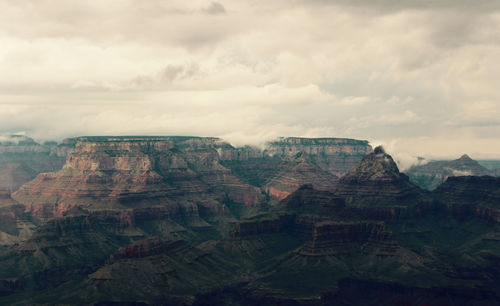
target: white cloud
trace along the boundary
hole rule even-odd
[[[497,136],[500,132],[499,115],[500,88],[495,83],[500,70],[499,7],[494,1],[476,1],[471,12],[466,1],[429,2],[423,6],[421,1],[283,1],[154,1],[122,0],[110,2],[24,1],[0,1],[0,133],[22,131],[44,140],[86,134],[184,134],[228,137],[234,144],[257,143],[276,136],[327,136],[396,141],[395,151],[414,156],[455,156],[473,151],[482,156],[498,156]]]

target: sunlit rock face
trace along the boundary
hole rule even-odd
[[[66,140],[66,144],[75,148],[67,157],[65,163],[59,171],[39,174],[34,180],[23,186],[12,196],[27,206],[26,211],[43,218],[61,216],[69,209],[77,206],[92,210],[113,209],[133,209],[156,206],[166,210],[166,214],[175,214],[182,210],[187,214],[198,215],[200,210],[204,213],[229,213],[228,205],[234,203],[237,211],[241,211],[240,207],[256,207],[265,202],[265,197],[281,200],[305,183],[313,184],[315,188],[322,190],[332,189],[339,176],[351,169],[371,148],[366,141],[328,138],[315,139],[297,138],[284,138],[268,143],[264,150],[249,146],[236,148],[217,138],[189,137],[82,137]]]
[[[132,209],[148,207],[160,207],[173,214],[177,213],[181,210],[186,213],[197,215],[200,206],[209,211],[223,210],[224,201],[230,201],[245,206],[256,206],[262,202],[263,196],[258,188],[242,183],[238,178],[231,174],[231,170],[221,165],[219,151],[233,148],[217,139],[213,138],[180,137],[85,137],[79,139],[74,152],[69,155],[63,168],[56,172],[40,174],[34,180],[20,188],[14,195],[17,200],[26,205],[26,209],[34,215],[42,217],[60,216],[71,207],[79,206],[92,210],[115,209]]]
[[[450,161],[433,161],[426,164],[412,167],[407,171],[407,175],[409,176],[410,180],[424,189],[433,190],[445,181],[448,177],[472,175],[476,176],[491,175],[495,173],[482,166],[476,161],[470,158],[468,155],[464,154],[458,159]]]

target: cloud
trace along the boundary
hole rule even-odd
[[[202,10],[207,13],[212,15],[225,14],[226,12],[225,7],[221,4],[217,2],[213,2],[206,8]]]
[[[448,168],[444,168],[447,169],[445,170],[452,171],[454,177],[455,176],[468,176],[472,175],[472,171],[470,170],[460,170]]]
[[[363,0],[309,0],[303,2],[309,5],[338,5],[358,8],[378,10],[386,12],[393,12],[403,10],[441,10],[448,9],[474,11],[485,11],[489,12],[493,11],[500,10],[500,4],[493,1],[483,0],[443,0],[439,1],[427,0],[381,0],[377,1]]]
[[[109,2],[25,1],[0,2],[0,133],[22,131],[42,140],[88,134],[182,134],[226,137],[236,144],[259,143],[275,136],[318,136],[345,137],[395,142],[394,152],[402,156],[455,156],[473,151],[480,156],[496,156],[500,150],[497,145],[500,91],[496,80],[500,70],[499,6],[495,1],[438,1],[284,1],[232,1],[227,10],[222,3],[203,0],[183,1],[152,1],[124,0]]]

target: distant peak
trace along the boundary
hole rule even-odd
[[[468,161],[473,160],[466,154],[464,154],[458,159],[464,161]]]
[[[374,153],[377,154],[384,154],[386,153],[384,148],[382,148],[384,147],[380,145],[378,146],[374,149]]]

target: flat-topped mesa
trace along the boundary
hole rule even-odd
[[[262,202],[263,196],[258,188],[247,185],[231,174],[231,170],[221,165],[218,149],[235,149],[216,138],[186,137],[82,137],[77,140],[74,152],[69,155],[63,169],[57,172],[40,174],[32,181],[22,186],[13,196],[27,206],[27,210],[34,214],[46,217],[59,216],[72,206],[81,206],[92,210],[132,208],[161,207],[167,210],[177,210],[183,207],[195,215],[198,214],[198,205],[205,207],[204,212],[217,212],[224,209],[223,202],[227,199],[238,204],[252,206]]]
[[[411,183],[406,175],[400,173],[396,164],[390,155],[386,153],[384,149],[379,146],[371,153],[364,157],[362,161],[351,171],[339,180],[334,193],[338,196],[345,198],[347,204],[351,204],[356,206],[361,205],[381,206],[402,205],[418,202],[421,198],[422,192],[419,188]]]
[[[265,152],[270,155],[275,155],[283,157],[293,157],[302,152],[310,156],[314,163],[323,169],[338,177],[340,177],[348,172],[353,167],[367,154],[373,151],[367,140],[359,140],[343,138],[312,138],[286,137],[268,143]]]

